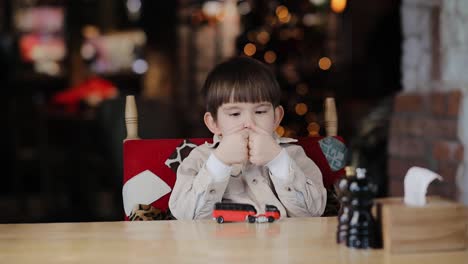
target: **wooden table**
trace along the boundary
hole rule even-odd
[[[291,218],[272,223],[255,224],[243,223],[232,223],[218,224],[211,220],[195,221],[114,222],[31,224],[10,224],[0,225],[0,263],[160,263],[201,263],[205,264],[224,263],[278,263],[282,264],[289,263],[398,263],[449,264],[468,263],[468,251],[439,252],[412,254],[390,254],[381,249],[363,250],[351,249],[335,243],[336,217],[320,218]]]

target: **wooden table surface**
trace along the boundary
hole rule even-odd
[[[468,264],[468,251],[435,252],[412,254],[390,254],[381,249],[362,250],[352,249],[335,243],[336,217],[320,218],[291,218],[272,223],[255,224],[243,223],[233,223],[217,224],[213,220],[193,221],[113,222],[69,223],[34,224],[8,224],[0,225],[0,263],[150,263],[154,264],[177,263],[201,263],[205,264],[220,263],[308,263],[391,263],[456,264],[461,263]]]

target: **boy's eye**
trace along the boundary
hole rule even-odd
[[[230,113],[229,116],[234,116],[235,117],[240,115],[240,113],[236,112],[234,113]]]
[[[264,110],[260,110],[262,111],[257,111],[254,113],[259,114],[264,114],[268,111]]]

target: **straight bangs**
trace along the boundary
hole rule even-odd
[[[252,59],[246,58],[238,58],[222,64],[209,74],[204,86],[204,92],[206,101],[207,111],[215,115],[218,109],[222,104],[229,103],[251,103],[270,102],[275,107],[279,106],[281,95],[280,87],[273,74],[266,66]]]
[[[262,81],[257,79],[258,80],[240,79],[236,80],[231,83],[229,82],[219,83],[219,85],[215,85],[214,91],[214,96],[213,101],[215,105],[220,106],[225,103],[251,103],[270,102],[273,106],[277,106],[280,103],[275,100],[278,96],[274,94],[274,89],[267,84],[272,82],[266,82]]]

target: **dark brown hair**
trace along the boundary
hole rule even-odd
[[[272,71],[266,65],[261,62],[251,58],[242,56],[232,58],[216,66],[209,74],[205,82],[203,89],[203,93],[206,104],[206,111],[209,112],[216,118],[218,109],[222,104],[232,102],[247,102],[251,103],[266,102],[272,103],[273,107],[279,106],[281,97],[281,91],[278,83]]]

